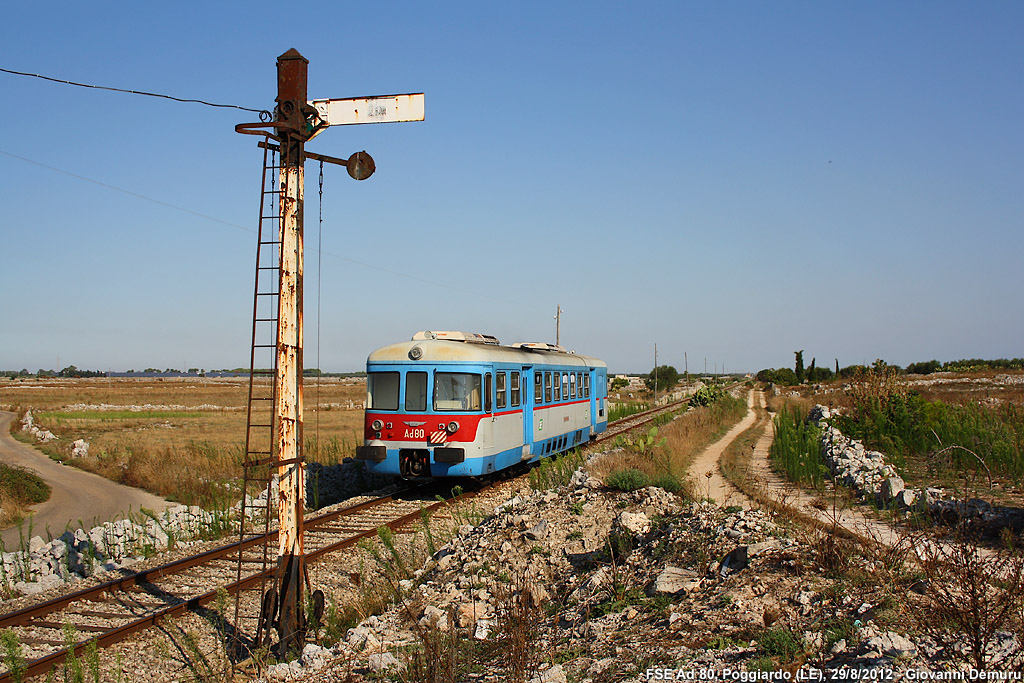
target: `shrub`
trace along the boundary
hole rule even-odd
[[[637,490],[650,485],[648,478],[643,472],[638,469],[632,468],[627,468],[614,471],[607,476],[604,484],[610,488],[628,492]]]
[[[821,459],[819,442],[820,430],[814,425],[805,422],[803,413],[798,408],[791,409],[787,406],[782,408],[774,420],[775,439],[771,446],[770,457],[773,464],[791,480],[816,487],[820,485],[827,471]]]
[[[677,493],[683,489],[683,482],[677,477],[675,475],[666,473],[657,476],[650,480],[650,485],[658,487],[672,493]]]
[[[762,635],[758,644],[758,650],[761,654],[783,660],[789,660],[802,651],[800,639],[787,628],[777,628],[775,629],[767,629]]]

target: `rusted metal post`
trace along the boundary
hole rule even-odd
[[[280,178],[280,289],[278,326],[276,394],[279,490],[278,494],[279,528],[278,587],[280,597],[278,617],[279,647],[282,654],[301,647],[305,629],[302,595],[304,569],[303,526],[304,495],[303,426],[303,183],[304,143],[307,138],[307,60],[292,48],[277,60],[278,76],[277,121],[286,125],[279,128],[281,161]]]

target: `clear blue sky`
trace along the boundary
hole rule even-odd
[[[307,164],[306,365],[337,371],[360,370],[369,351],[423,329],[459,329],[494,334],[505,342],[554,339],[554,309],[563,306],[562,344],[607,360],[612,371],[648,371],[657,342],[660,362],[701,370],[703,361],[745,371],[792,364],[796,348],[820,364],[1023,356],[1024,222],[1024,5],[1013,2],[355,2],[310,4],[186,2],[13,4],[5,8],[0,67],[72,80],[260,108],[274,105],[276,56],[294,47],[308,59],[311,98],[425,91],[426,122],[333,128],[309,144],[309,150],[340,157],[365,148],[377,159],[377,175],[359,184],[335,166],[325,169],[322,273],[317,277],[317,165]],[[256,114],[80,88],[0,73],[0,177],[6,202],[0,217],[0,368],[221,368],[247,365],[260,160],[257,139],[232,132]],[[37,165],[25,159],[162,202],[153,202]]]

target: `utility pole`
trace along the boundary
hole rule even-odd
[[[657,372],[658,368],[657,357],[657,345],[655,342],[654,347],[654,404],[656,408],[658,401],[658,384],[657,379],[658,375]]]
[[[279,629],[282,654],[291,648],[304,628],[301,595],[305,573],[303,515],[305,499],[303,445],[303,254],[304,143],[308,137],[306,121],[313,113],[307,102],[307,60],[293,49],[278,58],[277,120],[280,148],[280,283],[276,389],[276,401],[278,448],[278,478],[279,544],[277,577],[280,600]]]
[[[556,346],[560,346],[560,318],[562,311],[559,304],[557,307],[555,319],[556,321]]]
[[[280,639],[278,650],[280,656],[302,647],[305,631],[302,591],[306,581],[303,524],[305,497],[303,443],[303,225],[304,163],[307,158],[346,166],[349,175],[356,180],[367,179],[375,169],[373,159],[364,152],[357,152],[347,160],[305,152],[304,143],[332,125],[423,120],[423,94],[307,101],[308,60],[292,48],[277,59],[278,91],[273,121],[236,125],[236,132],[260,135],[276,141],[280,154],[279,188],[279,282],[275,388],[276,464],[279,487],[277,503],[279,527],[278,539],[277,588],[279,597],[276,624]]]
[[[686,386],[689,387],[688,366],[688,361],[687,352],[684,351],[684,369],[686,380]]]

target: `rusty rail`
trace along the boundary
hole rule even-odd
[[[0,628],[29,625],[32,620],[60,611],[77,602],[100,599],[104,595],[114,596],[190,569],[220,560],[229,560],[246,549],[264,543],[263,536],[229,544],[146,570],[141,571],[12,612],[0,616]],[[147,613],[129,623],[106,630],[94,637],[80,641],[74,647],[75,656],[79,656],[94,639],[101,648],[122,641],[130,635],[158,624],[164,618],[173,617],[208,604],[216,599],[219,588],[214,589]],[[380,525],[398,530],[416,521],[424,511],[432,511],[453,502],[476,496],[496,482],[445,500],[435,502],[372,528],[356,533],[307,553],[306,560],[315,561],[331,553],[347,548],[375,535]],[[311,533],[316,533],[318,527],[335,520],[400,500],[398,496],[408,494],[420,487],[413,486],[402,491],[305,520],[305,527]],[[610,424],[632,423],[624,430],[604,433],[591,443],[599,444],[632,429],[644,426],[662,414],[677,409],[684,402],[680,401],[628,416]],[[23,672],[24,676],[42,675],[64,662],[69,653],[66,647],[28,662]],[[222,587],[231,595],[254,585],[276,570],[272,567],[236,580]],[[12,680],[11,670],[0,674],[0,683],[7,683]],[[269,532],[271,543],[277,534],[277,530]]]

